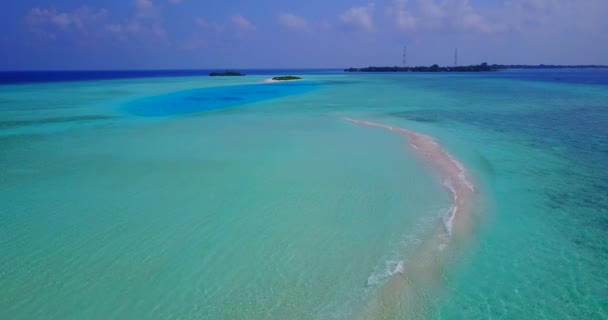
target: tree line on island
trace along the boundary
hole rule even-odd
[[[208,75],[211,76],[244,76],[246,75],[236,71],[225,71],[223,72],[212,72]]]
[[[220,76],[245,76],[245,74],[235,71],[225,71],[223,72],[212,72],[208,75],[211,76],[215,76],[213,77]],[[303,78],[299,77],[290,75],[288,76],[277,76],[272,78],[272,80],[279,81],[301,80]]]
[[[278,77],[273,77],[272,80],[279,81],[286,81],[295,80],[299,80],[303,79],[301,77],[293,76],[276,76]]]
[[[345,72],[487,72],[510,69],[553,69],[576,68],[608,68],[608,66],[594,65],[543,65],[545,64],[537,65],[502,65],[494,64],[490,65],[485,62],[478,65],[461,66],[441,67],[436,64],[430,66],[402,67],[394,66],[378,67],[372,66],[364,68],[352,68],[344,69]]]

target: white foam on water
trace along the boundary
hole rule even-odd
[[[475,190],[474,185],[470,182],[466,176],[466,170],[462,164],[458,161],[449,153],[444,150],[442,150],[447,156],[452,163],[457,167],[459,171],[458,175],[457,175],[460,181],[467,186],[470,190],[474,192]]]
[[[403,260],[397,260],[389,259],[384,262],[384,266],[378,270],[374,271],[367,279],[367,286],[370,287],[380,284],[385,280],[396,274],[404,274],[404,264]]]
[[[452,231],[454,222],[454,218],[456,214],[458,207],[457,205],[454,205],[451,209],[449,213],[443,217],[443,223],[448,237],[449,239],[452,235]]]
[[[465,174],[464,171],[462,171],[458,174],[458,178],[472,191],[475,192],[475,189],[472,183],[467,179]]]
[[[403,261],[399,261],[399,262],[396,267],[395,267],[391,273],[391,275],[399,274],[403,274],[404,270],[403,263]]]
[[[401,244],[405,247],[409,246],[410,245],[418,245],[422,243],[422,240],[421,240],[415,236],[411,235],[407,235],[409,236],[405,236],[401,242]],[[421,227],[424,224],[418,223],[417,226]]]
[[[442,223],[433,229],[432,237],[429,237],[418,246],[421,251],[415,251],[413,255],[407,258],[423,266],[439,263],[431,258],[439,252],[432,253],[428,251],[443,251],[449,244],[454,231],[457,215],[468,215],[473,195],[467,189],[474,193],[475,189],[467,177],[466,168],[450,154],[433,138],[410,130],[371,122],[347,118],[345,119],[356,124],[379,128],[403,134],[408,138],[410,146],[416,150],[441,178],[444,187],[448,190],[451,197],[451,207],[443,210],[440,216]],[[398,278],[390,278],[395,275],[404,274],[405,268],[402,260],[393,259],[385,261],[384,267],[380,266],[368,278],[367,285],[382,285],[386,282],[394,281]],[[388,286],[381,296],[409,289],[401,287]],[[417,277],[419,273],[424,273],[428,271],[418,268],[412,268],[408,276]],[[428,240],[429,246],[424,245]],[[403,252],[399,257],[404,257]],[[431,274],[435,270],[429,270]]]
[[[438,246],[438,250],[442,251],[446,248],[448,243],[451,238],[454,224],[454,220],[457,214],[458,210],[458,194],[454,186],[451,178],[447,178],[447,179],[443,181],[443,186],[447,188],[450,192],[452,196],[453,200],[453,205],[445,213],[442,218],[442,220],[445,232],[445,235],[440,235],[442,241]]]

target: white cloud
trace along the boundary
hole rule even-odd
[[[61,27],[67,27],[70,23],[70,19],[67,14],[68,13],[60,13],[52,17],[51,18],[51,22]]]
[[[194,23],[200,28],[213,31],[216,32],[220,32],[224,31],[224,27],[221,25],[215,22],[208,21],[201,17],[197,17],[194,19]]]
[[[345,12],[339,16],[341,23],[346,26],[351,27],[367,30],[372,30],[374,27],[373,20],[371,15],[374,8],[374,3],[370,3],[368,6],[362,7],[354,7],[349,9]]]
[[[152,0],[134,0],[135,5],[136,9],[136,16],[140,18],[143,18],[148,17],[152,18],[156,17],[160,15],[160,11],[158,7],[154,4]]]
[[[151,8],[154,6],[153,2],[150,0],[135,0],[135,4],[136,6],[139,10],[143,10]]]
[[[602,30],[607,30],[607,21],[604,14],[608,11],[608,1],[604,0],[587,0],[583,1],[567,0],[510,0],[505,2],[503,9],[504,22],[510,29],[523,32],[541,32],[561,34],[573,32],[580,33],[582,37],[589,35],[588,32],[606,35],[606,32],[596,32]]]
[[[344,26],[366,30],[372,30],[374,27],[374,22],[372,17],[372,13],[374,10],[374,4],[373,2],[364,7],[353,7],[347,10],[340,15],[340,21]]]
[[[248,20],[240,14],[236,14],[231,17],[231,20],[233,24],[238,30],[243,31],[255,31],[256,27]]]
[[[196,17],[194,20],[196,25],[202,28],[207,28],[209,26],[209,22],[208,22],[204,19],[200,17]]]
[[[560,6],[559,0],[509,0],[505,1],[505,6],[514,6],[518,7],[522,9],[541,10],[546,10],[554,8]]]
[[[387,7],[386,12],[393,20],[398,29],[405,31],[414,30],[417,24],[417,20],[410,11],[406,9],[407,0],[395,0],[392,6]]]
[[[168,43],[169,39],[166,31],[163,26],[163,22],[160,14],[161,12],[152,0],[133,0],[135,7],[134,16],[121,23],[113,23],[105,25],[105,30],[114,35],[118,40],[125,41],[130,41],[135,40],[143,42],[150,41],[158,43]]]
[[[144,23],[137,19],[122,23],[115,23],[106,25],[104,30],[115,36],[115,39],[122,41],[131,41],[135,40],[143,42],[151,41],[157,43],[168,43],[169,39],[166,30],[158,23]]]
[[[290,29],[297,30],[307,30],[309,26],[309,25],[308,21],[304,18],[290,13],[281,13],[278,17],[278,21],[280,25],[284,26]]]
[[[123,26],[120,24],[108,24],[110,25],[106,25],[106,30],[110,32],[117,33],[119,33],[123,31]]]
[[[418,0],[417,2],[421,16],[430,19],[440,19],[444,17],[445,13],[442,7],[446,5],[450,0],[445,1],[443,6],[434,2],[436,0]]]
[[[108,11],[105,9],[101,9],[94,11],[85,6],[70,12],[61,12],[53,8],[40,8],[36,7],[31,9],[25,17],[25,21],[30,31],[45,38],[52,39],[56,38],[54,32],[58,31],[69,32],[67,31],[89,32],[93,25],[101,21],[107,16]]]
[[[495,21],[491,21],[487,18],[479,13],[470,5],[469,0],[417,0],[415,4],[407,9],[407,0],[394,0],[393,5],[386,8],[387,14],[391,17],[394,24],[399,30],[406,31],[410,31],[414,29],[421,31],[426,31],[467,32],[492,33],[497,31],[504,30],[504,25]],[[530,0],[533,1],[554,1],[552,0]]]
[[[482,32],[483,33],[491,33],[495,30],[496,26],[490,23],[486,18],[479,14],[473,9],[468,0],[452,0],[453,6],[447,8],[447,13],[455,13],[452,27],[458,29]]]

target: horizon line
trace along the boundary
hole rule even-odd
[[[247,67],[241,68],[227,67],[219,67],[215,68],[194,68],[190,69],[186,68],[153,68],[147,69],[143,68],[139,69],[36,69],[0,70],[0,73],[21,72],[107,72],[128,71],[132,72],[151,71],[227,71],[250,70],[335,70],[342,70],[354,67],[299,67],[287,68],[257,67],[251,68]],[[608,68],[608,64],[533,64],[510,64],[488,63],[488,65],[509,66],[541,66],[572,67],[597,67]],[[424,67],[427,65],[424,65],[401,67],[397,65],[386,65],[382,66],[378,65],[369,65],[366,67],[397,67],[401,68]],[[471,66],[482,65],[481,64],[464,64],[458,66]],[[444,67],[452,67],[447,65]],[[436,64],[441,67],[442,65]]]

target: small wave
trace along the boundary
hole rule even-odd
[[[458,173],[458,179],[463,183],[473,192],[475,192],[475,189],[473,185],[467,178],[464,171],[460,171],[462,172]]]
[[[386,279],[394,275],[399,274],[404,274],[404,264],[402,260],[386,260],[384,266],[384,268],[378,271],[373,272],[368,278],[366,283],[367,287],[371,287],[377,285],[381,283]]]
[[[446,233],[442,240],[443,240],[439,246],[439,250],[443,251],[447,245],[447,244],[451,237],[454,224],[454,219],[457,213],[458,209],[458,204],[457,206],[458,198],[458,194],[456,190],[453,185],[452,180],[448,178],[442,184],[449,190],[453,197],[453,204],[445,213],[442,219],[444,228]]]
[[[474,192],[475,190],[474,185],[470,182],[466,176],[466,170],[462,164],[458,161],[449,153],[444,150],[442,150],[447,156],[452,163],[457,167],[459,171],[457,175],[460,181],[464,183],[470,190]]]
[[[403,263],[403,261],[399,261],[399,262],[395,268],[391,273],[391,275],[398,274],[403,274],[404,270]]]
[[[405,236],[401,242],[401,244],[405,247],[412,245],[418,245],[422,243],[422,240],[421,240],[415,236],[411,235],[407,235],[409,236]],[[424,224],[418,223],[417,226],[422,227],[423,225]]]
[[[449,212],[443,218],[443,222],[448,238],[451,237],[452,233],[454,217],[457,210],[457,206],[455,205],[453,206],[452,206]]]
[[[448,245],[453,233],[462,234],[468,230],[461,227],[459,219],[461,215],[465,218],[471,214],[475,190],[472,183],[467,179],[467,172],[463,165],[442,148],[439,143],[431,137],[406,129],[384,125],[376,123],[347,118],[345,119],[359,125],[374,127],[397,132],[406,136],[410,144],[439,177],[450,194],[452,199],[452,206],[444,211],[441,217],[442,223],[436,227],[430,237],[425,237],[424,241],[412,255],[408,255],[408,261],[412,262],[411,266],[404,266],[402,261],[392,260],[385,262],[384,268],[371,274],[368,279],[368,286],[383,282],[377,300],[370,309],[370,314],[382,313],[386,304],[393,304],[395,301],[387,301],[384,297],[392,297],[400,293],[407,293],[416,294],[415,289],[407,285],[398,286],[392,285],[385,285],[390,283],[399,284],[400,277],[390,277],[390,276],[404,273],[406,267],[409,276],[413,279],[421,276],[438,280],[441,276],[439,272],[441,260],[433,258],[443,254],[434,250],[443,251]],[[468,223],[468,219],[463,219],[461,223]],[[372,316],[366,318],[378,318]]]

